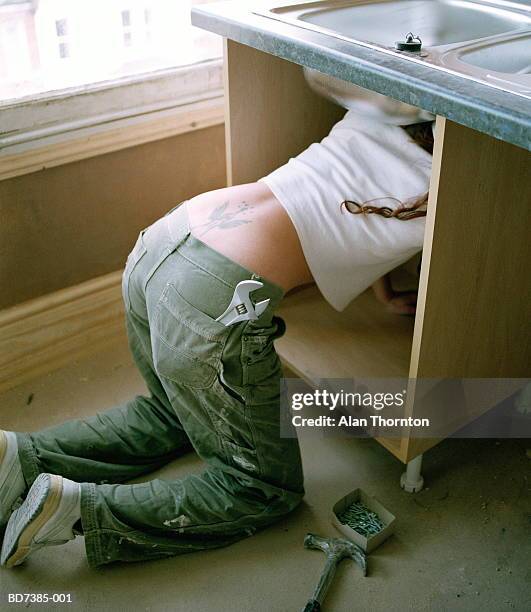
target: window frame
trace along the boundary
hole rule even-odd
[[[224,124],[223,59],[219,58],[181,67],[165,69],[57,92],[32,96],[10,103],[0,103],[0,181],[37,171],[197,130]]]
[[[0,155],[16,153],[38,146],[40,140],[61,135],[76,137],[75,132],[81,129],[107,126],[112,129],[114,122],[129,118],[155,114],[198,101],[223,97],[223,60],[219,58],[200,62],[191,65],[159,70],[120,78],[115,80],[89,84],[64,90],[34,95],[12,101],[0,102]]]

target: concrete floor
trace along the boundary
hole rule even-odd
[[[425,456],[424,471],[427,489],[416,495],[406,494],[397,486],[403,466],[373,440],[301,439],[307,493],[304,504],[288,518],[269,529],[227,548],[146,563],[114,565],[91,571],[85,562],[82,538],[63,546],[39,551],[23,567],[0,571],[0,607],[7,607],[7,593],[71,593],[73,601],[65,610],[138,610],[202,612],[268,612],[301,610],[312,592],[324,564],[324,554],[303,549],[303,538],[308,531],[323,535],[337,535],[327,520],[332,503],[359,485],[375,496],[399,518],[395,535],[369,556],[370,577],[364,579],[354,562],[344,561],[328,594],[325,610],[340,612],[355,610],[388,611],[420,610],[439,611],[530,610],[530,465],[524,441],[454,440],[443,442]],[[15,430],[32,430],[65,420],[99,411],[143,391],[143,384],[131,361],[124,341],[98,354],[0,396],[1,428]],[[164,478],[178,477],[189,471],[201,471],[201,461],[191,454],[158,472]],[[55,607],[35,604],[30,607],[47,610]]]

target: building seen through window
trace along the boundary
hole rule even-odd
[[[64,59],[69,57],[69,47],[67,37],[67,19],[60,19],[55,21],[56,27],[56,31],[59,42],[58,49],[59,47],[59,57]]]
[[[44,92],[55,91],[176,66],[182,66],[221,56],[221,39],[190,25],[190,7],[206,0],[100,0],[93,2],[86,0],[0,0],[0,101],[7,101]]]

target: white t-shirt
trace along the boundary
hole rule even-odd
[[[316,283],[326,300],[337,310],[342,310],[356,297],[383,275],[406,261],[422,248],[425,223],[425,217],[407,220],[388,218],[373,214],[351,214],[340,207],[345,198],[360,203],[373,198],[392,196],[402,201],[419,196],[428,191],[433,156],[411,140],[406,131],[398,126],[383,123],[349,111],[321,142],[310,145],[307,149],[284,165],[261,179],[272,191],[290,216],[299,237],[305,257]],[[378,206],[398,207],[400,203],[387,199],[374,202]]]

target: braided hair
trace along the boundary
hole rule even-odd
[[[360,203],[350,200],[344,200],[340,206],[342,212],[346,211],[352,214],[376,214],[388,218],[394,218],[402,220],[408,220],[426,216],[426,211],[428,200],[428,192],[403,202],[397,198],[391,196],[387,196],[376,198]],[[425,122],[402,127],[410,136],[411,141],[422,147],[426,151],[432,155],[434,143],[432,129],[432,122]],[[389,206],[379,206],[370,204],[378,200],[391,200],[400,204],[396,209]]]

